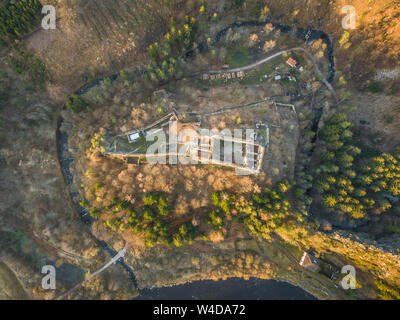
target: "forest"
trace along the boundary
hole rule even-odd
[[[25,34],[33,30],[37,25],[41,18],[41,14],[42,4],[37,0],[21,0],[17,1],[8,1],[5,6],[0,7],[0,45],[6,46],[6,45],[11,43],[15,40],[21,38]]]
[[[183,73],[179,68],[179,62],[175,57],[179,57],[193,48],[193,44],[198,28],[197,18],[186,16],[184,22],[180,24],[176,23],[173,18],[170,19],[169,26],[169,31],[164,36],[161,42],[156,42],[150,45],[148,49],[148,55],[151,62],[148,66],[149,76],[150,80],[156,83],[159,82],[164,82],[174,77],[178,79],[182,77]]]
[[[114,232],[118,231],[131,230],[136,234],[144,235],[146,247],[152,247],[157,244],[163,244],[167,246],[173,245],[180,248],[185,242],[191,244],[198,232],[198,228],[193,225],[191,220],[176,224],[171,221],[170,212],[171,206],[167,198],[168,195],[160,192],[150,192],[144,197],[140,206],[134,205],[130,202],[126,200],[122,201],[116,197],[112,198],[112,203],[104,208],[89,207],[89,203],[84,200],[80,203],[82,207],[87,208],[93,218],[98,219],[104,214],[110,213],[114,218],[105,220],[104,226]],[[94,187],[94,192],[105,186],[99,181]]]
[[[359,147],[354,145],[352,128],[352,123],[348,121],[346,113],[338,112],[329,119],[319,134],[322,144],[320,165],[312,173],[314,177],[313,188],[316,200],[328,210],[338,212],[346,217],[356,219],[367,218],[371,214],[381,214],[392,208],[391,199],[400,195],[400,147],[394,154],[384,153],[374,157],[365,156]]]

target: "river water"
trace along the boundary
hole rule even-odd
[[[246,280],[239,278],[232,278],[227,280],[215,281],[207,280],[201,281],[197,281],[190,283],[171,287],[146,289],[142,290],[140,296],[134,300],[316,300],[316,298],[300,288],[287,283],[273,280],[265,280],[253,278]]]
[[[281,299],[290,300],[298,299],[305,300],[317,299],[300,288],[286,283],[273,280],[264,280],[252,278],[248,280],[237,278],[232,278],[224,281],[198,281],[191,283],[171,287],[159,288],[148,288],[141,290],[140,295],[137,299],[163,300],[170,299],[175,300],[192,299],[196,300],[209,299],[254,300],[277,300]],[[245,21],[247,22],[234,23],[221,30],[214,38],[213,43],[218,42],[227,32],[230,28],[234,29],[244,27],[257,26],[261,26],[267,23],[272,23],[274,27],[285,33],[293,32],[294,36],[305,41],[310,41],[318,39],[322,39],[327,46],[325,53],[329,61],[329,74],[327,78],[330,83],[335,75],[333,52],[333,47],[328,35],[318,30],[309,30],[282,25],[268,21]],[[58,153],[60,162],[65,178],[67,184],[71,185],[73,181],[73,177],[70,170],[70,165],[73,160],[68,151],[68,137],[65,132],[61,132],[60,128],[64,120],[60,118],[58,123],[57,136]],[[93,221],[87,211],[79,205],[79,195],[71,194],[77,210],[81,217],[83,223],[90,225]],[[105,79],[98,79],[84,86],[75,93],[82,95],[86,93],[91,89],[102,84]],[[121,258],[118,262],[126,271],[134,286],[137,286],[136,278],[133,271]],[[317,131],[319,122],[321,115],[321,111],[315,110],[316,116],[313,125],[313,131]],[[109,247],[104,241],[100,241],[100,245],[109,252],[111,257],[116,252]],[[132,78],[140,77],[146,74],[147,70],[140,70],[132,75]],[[199,51],[208,50],[206,42],[199,45]],[[115,74],[108,77],[113,81],[119,77],[119,74]],[[187,57],[193,56],[195,51],[187,53]]]

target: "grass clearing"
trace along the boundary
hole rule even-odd
[[[234,47],[228,49],[227,54],[226,60],[227,64],[229,64],[230,68],[237,68],[245,66],[249,64],[250,62],[250,56],[249,49],[244,47]]]

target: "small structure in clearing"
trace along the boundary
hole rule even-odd
[[[294,58],[290,57],[287,61],[287,64],[294,68],[297,67],[298,63]]]
[[[303,267],[313,272],[315,272],[318,268],[320,264],[320,261],[311,254],[304,252],[299,264]]]
[[[202,74],[201,79],[204,80],[216,80],[223,79],[227,80],[232,79],[238,78],[236,79],[241,79],[245,77],[245,75],[244,71],[239,71],[235,72],[223,72],[215,74],[207,74],[209,73]]]

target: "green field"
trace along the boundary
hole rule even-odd
[[[250,62],[250,54],[248,49],[244,47],[234,47],[228,49],[226,61],[228,65],[229,64],[230,68],[236,68],[245,66],[249,64]]]

